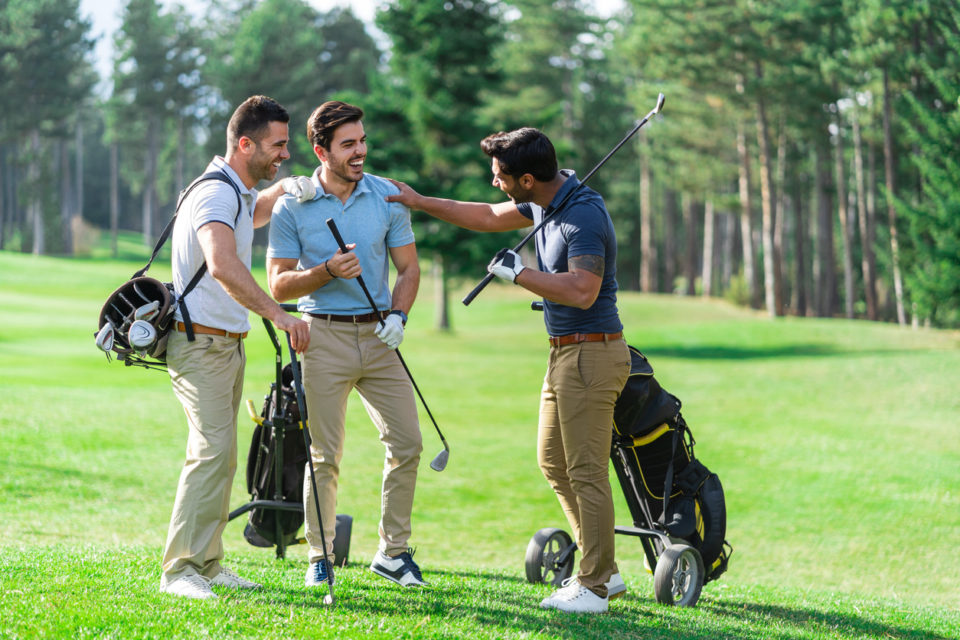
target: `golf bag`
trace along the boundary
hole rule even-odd
[[[167,339],[172,328],[176,309],[180,307],[188,340],[194,341],[193,327],[183,298],[195,287],[206,272],[206,262],[200,267],[178,298],[172,283],[164,283],[144,275],[171,234],[181,205],[189,193],[202,182],[216,180],[230,185],[236,193],[238,211],[235,220],[239,218],[242,207],[239,190],[226,174],[220,171],[203,174],[180,193],[174,214],[162,232],[147,263],[108,297],[100,312],[95,339],[97,347],[104,351],[109,362],[111,351],[124,365],[166,370],[165,360]]]
[[[243,536],[250,544],[260,547],[278,546],[278,556],[284,547],[297,542],[297,534],[304,521],[302,504],[305,469],[309,458],[300,428],[300,413],[293,384],[292,367],[288,364],[282,369],[280,389],[275,383],[271,383],[270,392],[266,397],[259,417],[251,415],[256,423],[247,459],[246,476],[246,487],[254,505],[263,504],[250,509],[247,525]],[[286,509],[277,507],[288,504]]]
[[[700,552],[705,568],[704,583],[717,578],[726,570],[731,549],[725,539],[726,527],[726,514],[723,488],[717,475],[709,471],[694,455],[694,438],[680,411],[681,403],[677,398],[663,389],[653,375],[653,369],[643,353],[631,346],[631,373],[614,409],[613,463],[637,527],[647,527],[656,522],[674,538],[681,538]]]

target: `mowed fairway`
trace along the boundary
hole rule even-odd
[[[357,395],[350,398],[338,511],[354,516],[350,566],[338,572],[337,605],[332,611],[302,587],[306,549],[293,546],[284,562],[244,542],[244,517],[228,524],[225,535],[227,563],[266,587],[257,593],[225,593],[218,602],[183,602],[158,593],[160,555],[185,446],[186,424],[165,374],[108,363],[93,343],[100,304],[143,262],[38,258],[0,251],[0,637],[278,637],[611,638],[960,638],[960,553],[960,334],[843,320],[772,319],[722,302],[626,293],[619,300],[628,340],[649,357],[663,386],[679,397],[697,442],[695,452],[722,480],[727,493],[728,539],[735,549],[727,575],[706,587],[695,610],[657,606],[637,541],[618,537],[618,561],[630,591],[604,617],[570,617],[536,607],[550,589],[524,581],[524,551],[533,532],[548,525],[569,528],[535,461],[538,396],[548,351],[541,315],[528,309],[530,298],[517,288],[493,284],[466,309],[458,300],[473,282],[451,296],[453,332],[434,331],[432,285],[425,278],[401,350],[452,450],[446,471],[437,474],[427,465],[442,446],[425,412],[420,412],[424,448],[414,513],[416,557],[433,588],[404,594],[365,569],[376,550],[383,449]],[[253,316],[244,394],[259,409],[273,374],[273,351],[258,317]],[[240,415],[238,470],[232,505],[246,501],[243,469],[254,423]],[[619,524],[630,524],[620,488],[613,479]],[[150,275],[169,278],[168,261],[160,259]]]

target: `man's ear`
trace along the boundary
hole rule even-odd
[[[256,149],[257,143],[251,138],[247,136],[241,136],[237,144],[238,152],[239,150],[242,154],[249,155]]]
[[[319,161],[322,163],[326,161],[326,151],[320,144],[315,144],[313,147],[314,152]]]
[[[525,173],[518,178],[518,183],[523,189],[528,190],[532,189],[535,183],[535,179],[530,173]]]

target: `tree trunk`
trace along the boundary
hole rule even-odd
[[[74,216],[83,219],[84,209],[84,194],[83,183],[84,161],[84,145],[83,126],[82,121],[78,118],[76,125],[75,152],[76,156],[75,177],[75,203]]]
[[[796,315],[803,317],[807,315],[807,279],[805,253],[805,246],[806,238],[805,233],[806,227],[800,182],[796,181],[795,193],[793,205],[794,215],[794,281],[792,301],[791,305]]]
[[[148,122],[147,139],[144,162],[144,184],[142,198],[142,223],[143,240],[145,245],[149,246],[153,245],[153,231],[156,209],[156,167],[158,138],[157,134],[158,118],[152,116]]]
[[[6,160],[7,154],[5,145],[0,144],[0,252],[5,248],[5,240],[7,228],[6,186],[7,172],[7,164]]]
[[[830,177],[830,163],[828,159],[828,153],[823,140],[818,140],[815,149],[815,165],[816,235],[814,271],[816,310],[817,315],[821,317],[832,317],[835,309],[836,291],[836,276],[833,225],[833,204],[832,191],[829,187]]]
[[[695,296],[695,285],[697,274],[697,255],[696,212],[698,204],[691,195],[683,194],[683,210],[685,233],[684,275],[686,282],[686,295]]]
[[[119,212],[119,171],[118,150],[119,146],[117,142],[112,142],[110,146],[110,219],[111,241],[111,254],[113,258],[118,258],[118,234]]]
[[[73,208],[71,192],[71,176],[68,145],[64,139],[58,139],[56,145],[58,150],[59,182],[59,194],[61,221],[62,252],[66,255],[73,255],[74,244],[72,219],[73,215]]]
[[[703,247],[702,284],[702,294],[705,298],[713,295],[712,285],[713,279],[714,251],[714,224],[715,220],[714,207],[712,199],[707,199],[704,208],[704,230]]]
[[[642,153],[640,161],[640,213],[641,247],[640,290],[647,293],[656,291],[656,262],[655,245],[653,241],[653,222],[651,192],[651,179],[649,163],[646,153]],[[644,150],[649,148],[645,145]]]
[[[838,105],[837,128],[837,139],[835,147],[835,168],[837,192],[837,208],[841,231],[843,258],[845,305],[846,318],[854,318],[854,295],[853,264],[851,242],[851,233],[849,221],[845,173],[844,169],[842,120]]]
[[[32,251],[33,255],[41,255],[45,253],[45,234],[42,203],[40,193],[41,185],[39,184],[41,171],[39,163],[42,157],[39,130],[34,129],[30,135],[32,157],[30,158],[28,172],[28,183],[31,190],[31,194],[28,206],[28,219],[32,222],[33,230]]]
[[[734,256],[734,248],[736,232],[736,227],[734,218],[730,213],[726,213],[718,218],[722,223],[722,241],[721,264],[722,264],[721,289],[718,293],[721,294],[729,289],[731,280],[733,274]]]
[[[432,275],[434,282],[434,293],[435,303],[434,326],[440,330],[450,330],[449,313],[449,295],[442,254],[438,251],[433,254]]]
[[[861,241],[861,265],[868,320],[877,320],[876,281],[875,276],[876,265],[873,250],[873,239],[867,213],[866,196],[866,188],[863,161],[861,133],[859,119],[859,114],[855,107],[852,120],[854,140],[854,156],[858,219]]]
[[[755,270],[755,263],[752,238],[753,237],[752,208],[750,189],[750,160],[744,123],[738,120],[737,127],[737,149],[740,162],[738,169],[739,175],[738,184],[741,207],[740,219],[744,275],[751,306],[755,308],[759,303],[759,295]]]
[[[759,157],[758,162],[760,174],[762,225],[765,306],[770,317],[775,317],[783,314],[777,265],[778,261],[774,245],[774,228],[776,213],[774,209],[774,196],[771,178],[771,160],[765,106],[762,96],[758,96],[756,101],[757,119],[757,133]],[[756,64],[757,78],[762,79],[762,68],[759,62]]]
[[[664,280],[660,290],[670,293],[674,292],[676,272],[676,219],[677,199],[676,192],[667,189],[665,196],[664,219],[664,255],[663,264]]]
[[[896,222],[896,213],[893,200],[895,195],[893,148],[891,130],[891,105],[888,70],[884,67],[883,74],[883,123],[886,194],[893,274],[898,323],[902,326],[906,326],[902,277],[901,276],[898,238]]]
[[[781,116],[777,145],[777,160],[776,179],[773,183],[775,196],[773,228],[773,243],[776,260],[774,266],[775,280],[778,284],[777,290],[780,300],[780,314],[783,315],[788,284],[783,277],[783,273],[789,273],[789,269],[786,263],[787,259],[783,248],[786,222],[786,159],[787,143],[785,118]]]

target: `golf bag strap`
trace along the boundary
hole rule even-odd
[[[677,446],[680,438],[680,429],[678,424],[673,434],[671,452],[665,478],[663,501],[663,519],[667,517],[669,503],[673,485],[674,473],[674,463]]]
[[[203,174],[199,177],[179,194],[174,214],[166,225],[156,243],[151,256],[146,265],[135,273],[131,279],[142,276],[149,268],[163,246],[171,234],[172,230],[181,206],[187,195],[197,186],[201,183],[210,180],[217,180],[230,185],[234,190],[236,194],[238,207],[238,217],[242,206],[239,190],[232,180],[222,171],[214,171]]]

